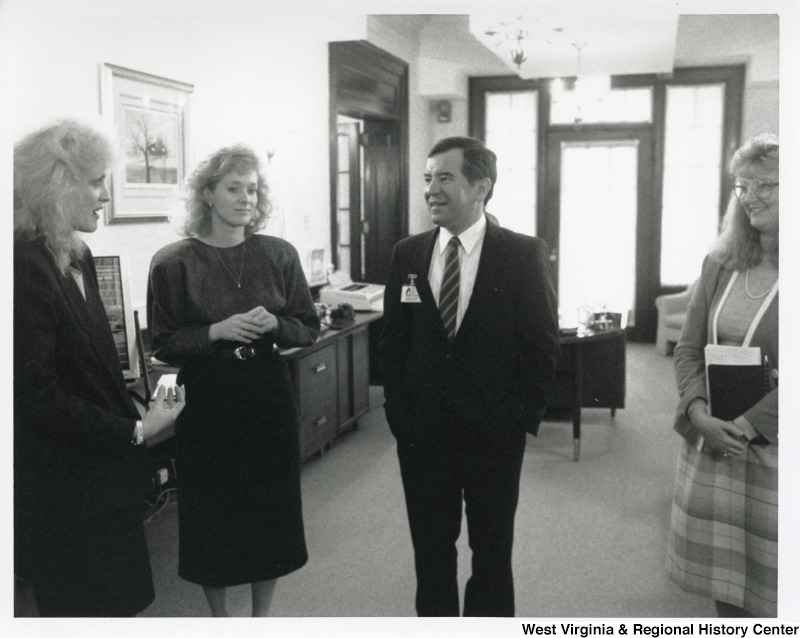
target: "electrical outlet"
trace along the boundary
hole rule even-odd
[[[159,485],[162,485],[168,482],[169,478],[168,471],[166,468],[162,468],[157,471],[156,475]]]

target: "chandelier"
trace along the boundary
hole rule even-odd
[[[494,46],[499,47],[505,44],[508,48],[508,55],[511,61],[520,69],[529,56],[525,48],[535,39],[540,38],[550,44],[556,43],[564,30],[563,28],[551,28],[538,19],[526,19],[521,15],[517,15],[514,20],[498,22],[489,26],[484,31],[485,35],[494,40]]]
[[[582,71],[582,53],[588,42],[577,43],[573,41],[572,46],[577,50],[577,73],[571,85],[561,78],[557,78],[552,81],[550,86],[551,98],[554,102],[562,103],[572,109],[575,124],[581,124],[584,119],[584,112],[587,107],[600,102],[610,90],[610,76],[602,74],[584,75]]]

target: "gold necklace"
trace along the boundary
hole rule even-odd
[[[761,294],[759,295],[753,295],[749,290],[749,274],[750,268],[747,268],[745,278],[745,291],[748,297],[755,300],[760,299],[766,296],[770,291],[771,287]]]
[[[246,241],[242,243],[242,253],[238,279],[237,277],[236,279],[225,263],[222,257],[218,247],[215,246],[215,250],[222,265],[224,269],[234,282],[237,286],[237,288],[241,288],[241,283],[243,271],[243,267],[246,245]]]

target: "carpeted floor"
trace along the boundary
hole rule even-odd
[[[711,603],[683,592],[666,579],[663,569],[674,468],[679,443],[670,426],[676,398],[671,359],[656,355],[651,344],[629,344],[627,358],[627,402],[612,420],[608,410],[583,410],[582,460],[573,462],[570,422],[545,422],[538,437],[529,436],[521,483],[521,497],[516,521],[515,570],[518,616],[567,618],[664,617],[713,616]],[[273,615],[287,617],[414,616],[414,577],[412,553],[394,444],[383,417],[381,387],[371,389],[372,410],[356,431],[343,435],[324,455],[305,464],[302,477],[309,564],[279,581],[273,603]],[[177,578],[177,504],[172,502],[147,527],[156,584],[157,600],[143,615],[169,617],[207,615],[202,589]],[[250,615],[249,591],[245,586],[229,590],[230,608],[236,615]],[[461,584],[468,578],[470,555],[465,526],[459,543]]]
[[[668,581],[663,570],[675,462],[680,441],[670,428],[676,398],[671,359],[656,355],[651,344],[629,344],[627,348],[627,405],[612,418],[608,410],[583,410],[582,460],[572,461],[571,422],[545,422],[538,437],[529,436],[521,481],[521,496],[517,517],[514,562],[518,617],[538,618],[664,618],[713,616],[711,602],[685,593]],[[382,413],[382,388],[371,388],[372,410],[355,431],[343,435],[324,455],[305,463],[302,476],[306,533],[310,559],[304,568],[278,581],[271,614],[280,617],[398,617],[414,615],[414,580],[413,559],[394,444]],[[209,614],[201,588],[177,578],[177,503],[173,500],[146,526],[156,586],[156,601],[141,615],[155,617],[205,616]],[[250,615],[249,589],[239,587],[229,590],[229,607],[236,616]],[[459,546],[461,589],[469,574],[470,556],[464,524]]]

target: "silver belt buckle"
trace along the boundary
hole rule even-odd
[[[254,348],[250,346],[239,346],[234,350],[234,354],[237,359],[242,360],[254,358],[256,354]]]

